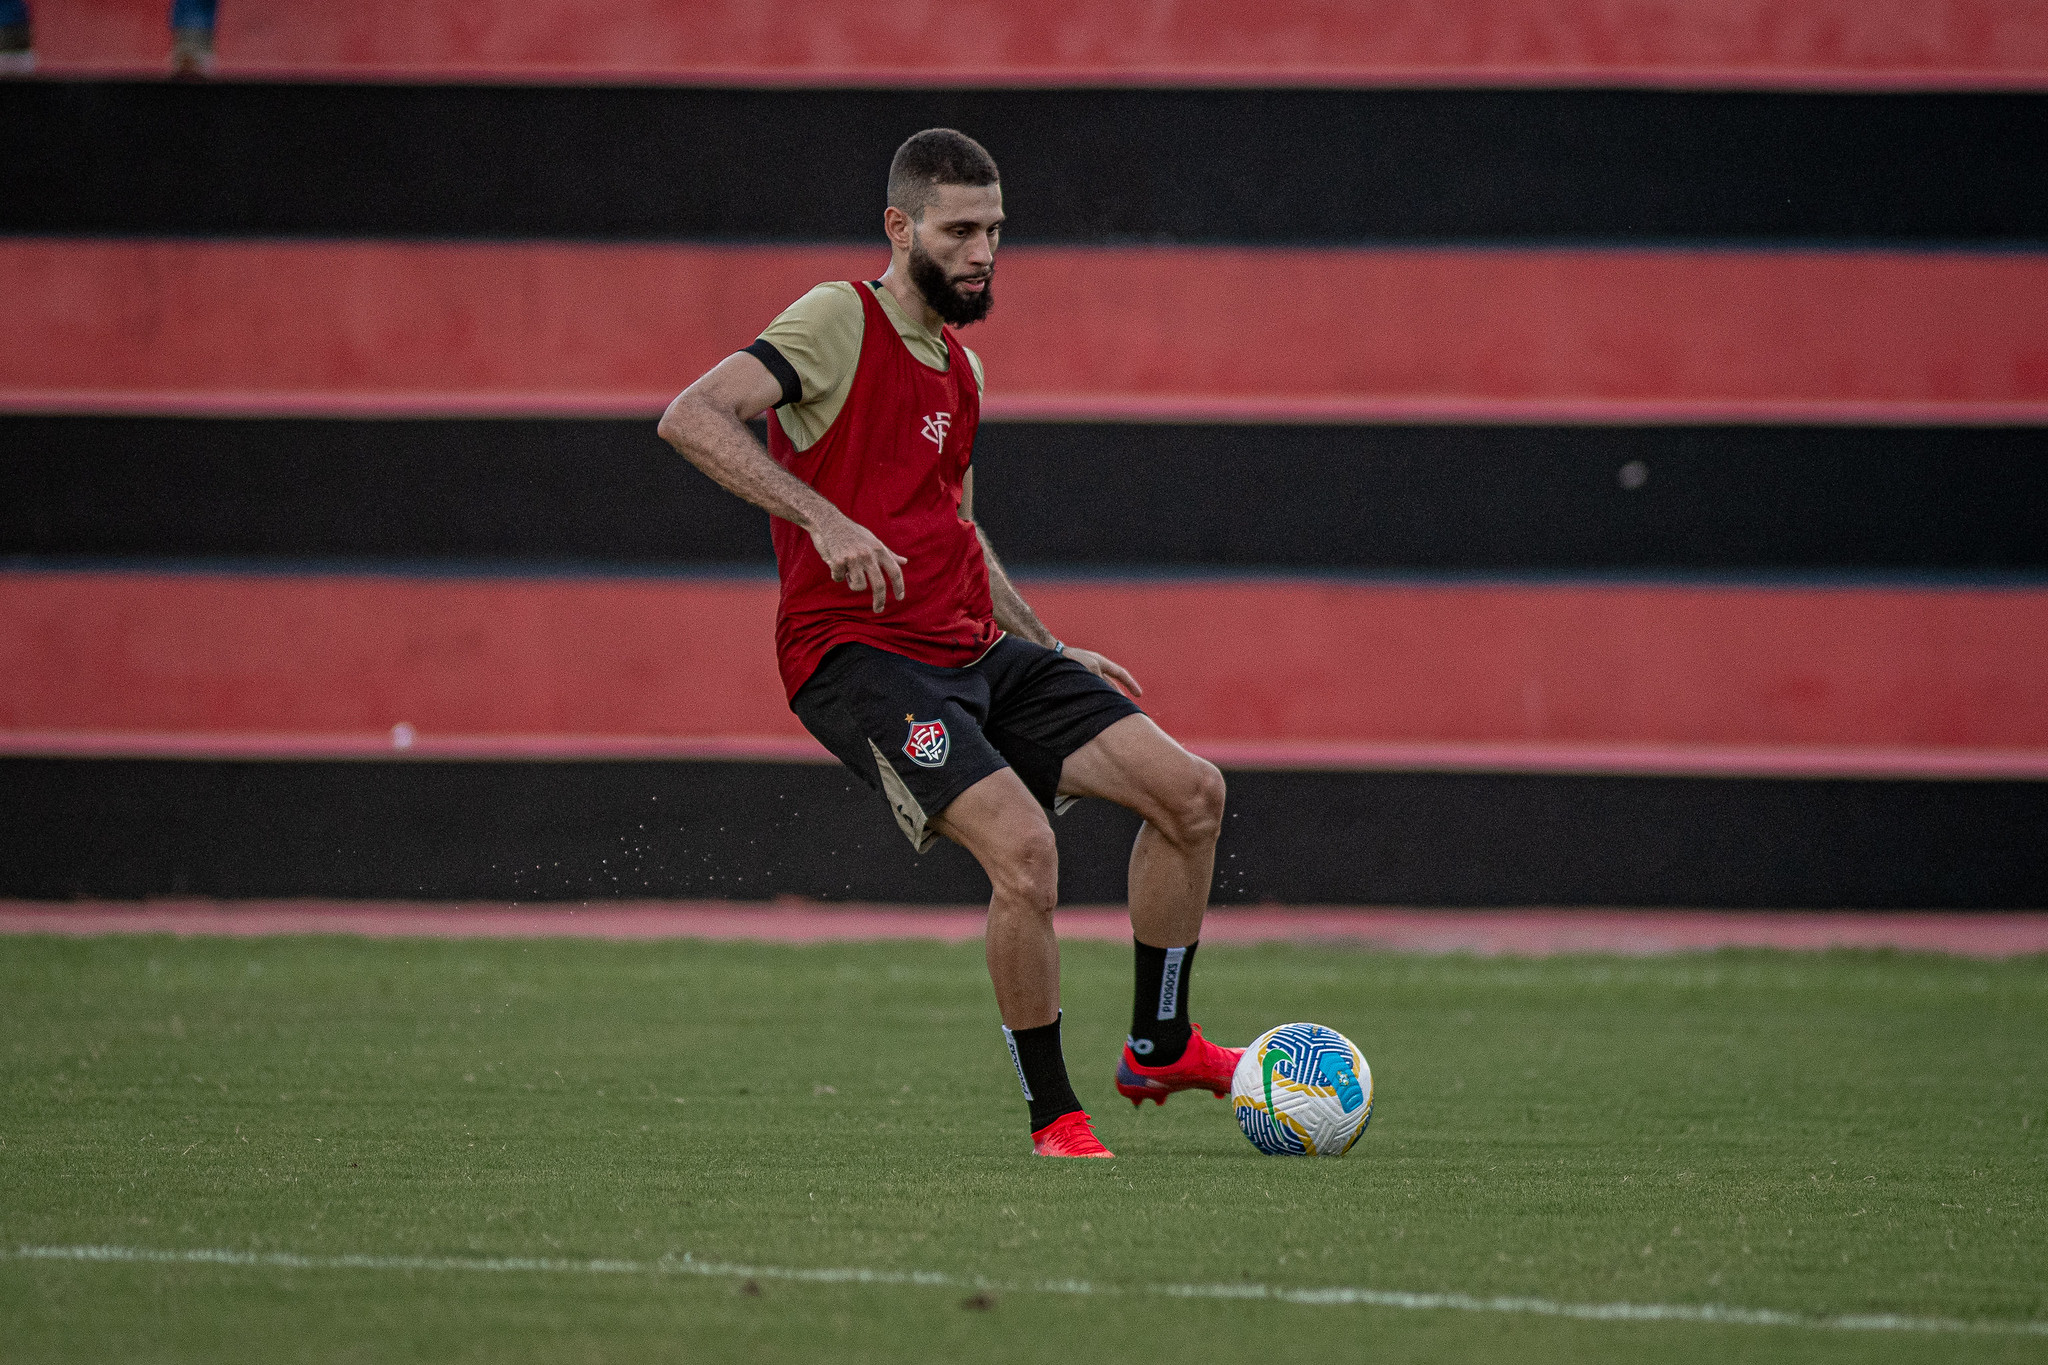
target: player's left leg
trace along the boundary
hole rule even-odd
[[[1111,800],[1144,818],[1130,859],[1129,902],[1134,938],[1134,993],[1132,1029],[1117,1070],[1117,1089],[1136,1104],[1149,1097],[1159,1103],[1176,1091],[1195,1088],[1226,1094],[1240,1051],[1211,1044],[1189,1020],[1188,1005],[1193,965],[1210,888],[1225,799],[1225,784],[1216,767],[1184,749],[1141,713],[1120,719],[1066,758],[1061,771],[1060,793]]]
[[[938,831],[970,851],[990,878],[992,893],[986,932],[986,958],[1009,1050],[1028,1106],[1035,1151],[1044,1156],[1108,1157],[1112,1154],[1097,1140],[1069,1081],[1062,1052],[1058,946],[1052,922],[1058,891],[1057,848],[1045,811],[1013,770],[1005,767],[982,779],[954,798],[932,822]]]
[[[1059,783],[1060,794],[1105,799],[1134,811],[1145,820],[1132,851],[1129,872],[1129,906],[1134,931],[1140,939],[1164,948],[1191,944],[1198,939],[1208,900],[1225,801],[1225,782],[1215,766],[1185,750],[1144,714],[1119,719],[1064,760]]]

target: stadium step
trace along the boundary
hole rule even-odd
[[[924,9],[880,10],[848,0],[806,0],[765,14],[740,0],[616,0],[598,9],[561,0],[500,5],[481,0],[310,7],[280,0],[239,0],[219,16],[223,74],[320,79],[660,80],[890,84],[1314,83],[1617,84],[1860,87],[2040,86],[2048,69],[2048,52],[2031,8],[1947,0],[1873,6],[1865,0],[1776,0],[1733,7],[1707,0],[1659,5],[1652,21],[1625,7],[1570,0],[1503,4],[1464,0],[1431,23],[1398,9],[1293,0],[1249,8],[1218,0],[1168,0],[1131,11],[1084,0],[1045,0],[1025,18],[1000,0],[965,0],[936,25]],[[166,45],[161,0],[104,0],[101,4],[39,7],[45,71],[160,74]]]
[[[1020,247],[1004,254],[1002,312],[972,338],[989,367],[989,417],[1318,420],[2048,422],[2048,257],[2023,253],[1284,250]],[[655,415],[685,383],[754,336],[784,305],[818,281],[874,273],[877,252],[845,248],[11,239],[0,247],[15,325],[0,334],[0,410],[97,412]],[[1286,308],[1244,310],[1244,298],[1286,299]]]
[[[1983,773],[2048,769],[2048,590],[1551,584],[1074,580],[1028,582],[1033,603],[1071,639],[1102,642],[1147,685],[1147,709],[1188,743],[1222,745],[1236,763],[1289,767],[1430,766],[1663,771],[1966,772],[1975,753]],[[401,723],[431,751],[458,738],[479,751],[598,755],[685,742],[771,757],[813,750],[783,701],[770,646],[776,588],[773,579],[413,579],[391,576],[0,572],[0,730],[17,752],[112,751],[150,751],[165,736],[249,736],[278,753],[387,748]]]

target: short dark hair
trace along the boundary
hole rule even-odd
[[[975,140],[951,128],[932,128],[914,134],[896,150],[889,169],[887,203],[916,220],[935,198],[938,185],[988,186],[998,183],[998,170],[990,154]]]

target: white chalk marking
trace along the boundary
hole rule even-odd
[[[679,1274],[718,1278],[1044,1293],[1087,1297],[1141,1295],[1204,1300],[1259,1300],[1306,1306],[1349,1306],[1541,1316],[1604,1322],[1663,1322],[1824,1330],[2048,1336],[2048,1320],[1971,1320],[1891,1314],[1820,1315],[1713,1304],[1572,1303],[1529,1297],[1485,1297],[1459,1293],[1419,1293],[1348,1287],[1296,1288],[1256,1284],[1118,1284],[1079,1280],[1007,1282],[935,1271],[758,1266],[669,1255],[656,1260],[384,1255],[366,1254],[320,1255],[216,1249],[165,1249],[109,1246],[20,1246],[0,1259],[105,1263],[192,1264],[278,1269],[654,1276]]]

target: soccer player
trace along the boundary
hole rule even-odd
[[[1212,876],[1226,789],[1217,769],[1170,739],[1130,698],[1142,691],[1127,670],[1098,652],[1061,643],[1019,595],[973,517],[973,455],[983,368],[954,331],[988,315],[1004,209],[996,165],[977,141],[947,128],[911,136],[891,160],[883,222],[891,263],[878,280],[820,284],[672,401],[658,430],[686,459],[728,490],[769,512],[781,583],[775,640],[790,707],[825,747],[888,801],[903,832],[921,853],[942,834],[973,853],[992,883],[985,951],[1007,1042],[1027,1101],[1035,1152],[1047,1156],[1108,1157],[1068,1080],[1060,1042],[1056,840],[1048,817],[1082,796],[1112,800],[1144,818],[1128,867],[1136,972],[1133,1025],[1116,1072],[1116,1089],[1136,1105],[1189,1088],[1226,1094],[1240,1051],[1211,1044],[1188,1018],[1189,983]],[[766,450],[744,425],[771,409]]]

